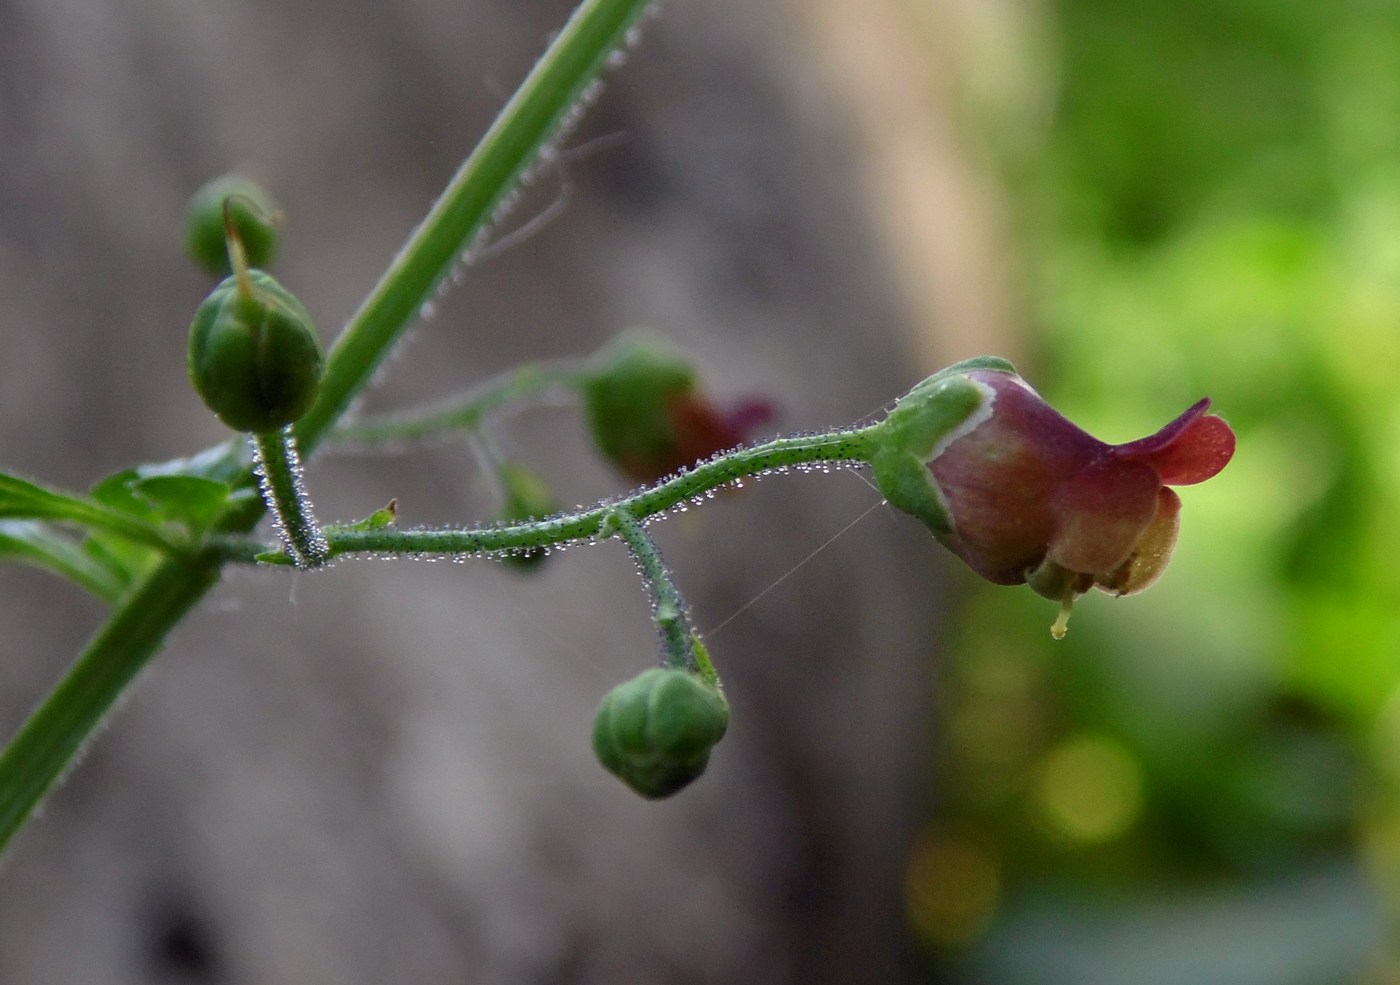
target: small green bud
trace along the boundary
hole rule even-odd
[[[603,766],[643,797],[660,800],[677,792],[704,773],[712,747],[724,736],[729,720],[729,705],[719,690],[693,673],[679,668],[653,668],[614,688],[603,699],[596,714],[592,738],[594,751]]]
[[[297,420],[309,408],[318,387],[322,366],[322,350],[311,319],[302,305],[266,273],[249,270],[245,281],[233,275],[218,285],[197,310],[190,329],[188,363],[191,382],[207,406],[230,428],[258,434],[276,430]]]
[[[196,191],[189,201],[186,212],[186,254],[202,269],[216,276],[228,275],[232,270],[228,254],[225,206],[227,200],[228,220],[241,243],[248,265],[261,268],[269,265],[275,255],[277,244],[276,218],[279,212],[269,193],[257,183],[237,174],[229,174],[211,180]]]
[[[630,475],[650,479],[688,461],[676,463],[678,438],[669,412],[674,403],[695,389],[696,375],[690,365],[662,343],[626,336],[609,345],[597,369],[584,384],[583,394],[587,423],[600,452]]]

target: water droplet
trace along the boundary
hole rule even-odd
[[[418,317],[425,321],[433,319],[437,313],[437,303],[433,300],[426,300],[421,305],[418,312]]]

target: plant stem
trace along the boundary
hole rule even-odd
[[[588,375],[588,363],[582,359],[545,364],[541,363],[526,364],[500,375],[440,404],[358,421],[336,428],[331,439],[338,444],[364,445],[386,442],[416,441],[449,431],[470,431],[476,429],[487,415],[512,402],[553,390],[577,390]]]
[[[104,719],[131,682],[160,647],[170,631],[219,578],[220,567],[216,560],[201,555],[196,557],[171,557],[162,562],[113,614],[57,686],[37,708],[0,756],[0,847],[4,846]]]
[[[305,491],[301,467],[291,428],[251,436],[255,454],[255,468],[266,505],[271,511],[284,549],[294,560],[299,568],[313,568],[322,565],[328,557],[328,546],[312,512],[311,502]]]
[[[651,599],[653,620],[662,639],[663,663],[668,667],[699,672],[699,665],[695,654],[694,635],[686,606],[670,575],[655,543],[642,526],[626,509],[619,506],[607,512],[600,532],[602,536],[616,535],[624,541],[639,567]]]
[[[588,87],[604,69],[608,57],[647,8],[652,0],[585,0],[578,7],[384,274],[330,351],[318,400],[295,428],[303,453],[308,457],[372,377],[376,367],[473,239],[488,227],[501,203],[558,132]]]
[[[598,536],[609,513],[623,509],[636,520],[656,515],[740,479],[777,470],[820,463],[867,462],[871,454],[876,425],[854,430],[781,438],[714,458],[655,486],[578,513],[566,514],[540,521],[461,530],[398,530],[390,528],[362,531],[325,529],[331,556],[356,553],[449,554],[470,555],[539,549]]]

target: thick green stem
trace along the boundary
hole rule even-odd
[[[0,847],[4,846],[109,713],[124,691],[162,645],[169,632],[218,580],[220,568],[216,560],[202,556],[194,558],[172,557],[161,564],[113,614],[56,687],[40,705],[0,756]]]
[[[605,515],[601,532],[603,536],[615,535],[623,540],[638,565],[651,598],[653,620],[662,639],[664,666],[698,672],[699,666],[695,653],[695,637],[684,601],[675,585],[655,543],[635,518],[625,508],[615,507]]]
[[[542,521],[463,530],[337,530],[333,527],[325,529],[331,556],[358,553],[467,555],[527,551],[592,538],[600,534],[605,518],[613,511],[624,510],[637,520],[660,514],[743,478],[791,468],[845,462],[868,462],[873,452],[876,425],[860,429],[777,439],[707,461],[658,485],[578,513],[562,515]]]
[[[290,428],[251,436],[255,454],[255,468],[265,502],[272,513],[276,528],[284,548],[300,568],[313,568],[324,564],[328,556],[328,546],[313,514],[310,500],[306,493],[294,437]]]
[[[381,360],[475,237],[488,228],[503,200],[553,139],[590,84],[600,75],[611,52],[624,42],[626,33],[646,10],[652,0],[584,0],[577,9],[398,255],[330,351],[318,400],[296,427],[300,447],[308,457],[368,383]]]

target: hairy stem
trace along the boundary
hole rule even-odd
[[[607,515],[621,509],[637,520],[654,516],[735,481],[781,469],[822,463],[867,462],[872,452],[872,436],[877,425],[860,429],[783,438],[735,451],[700,464],[660,484],[588,510],[538,521],[461,530],[398,530],[390,528],[371,530],[325,530],[331,557],[353,553],[452,554],[464,555],[515,552],[549,547],[599,536]]]
[[[675,585],[655,543],[635,518],[623,507],[615,507],[606,513],[601,532],[603,536],[615,535],[624,541],[640,569],[651,599],[653,620],[662,638],[664,666],[698,672],[699,666],[695,652],[695,638],[684,601]]]
[[[322,565],[328,557],[328,546],[313,514],[310,500],[305,490],[300,462],[291,428],[251,436],[255,457],[255,469],[265,502],[271,512],[284,549],[294,560],[298,567],[313,568]]]

